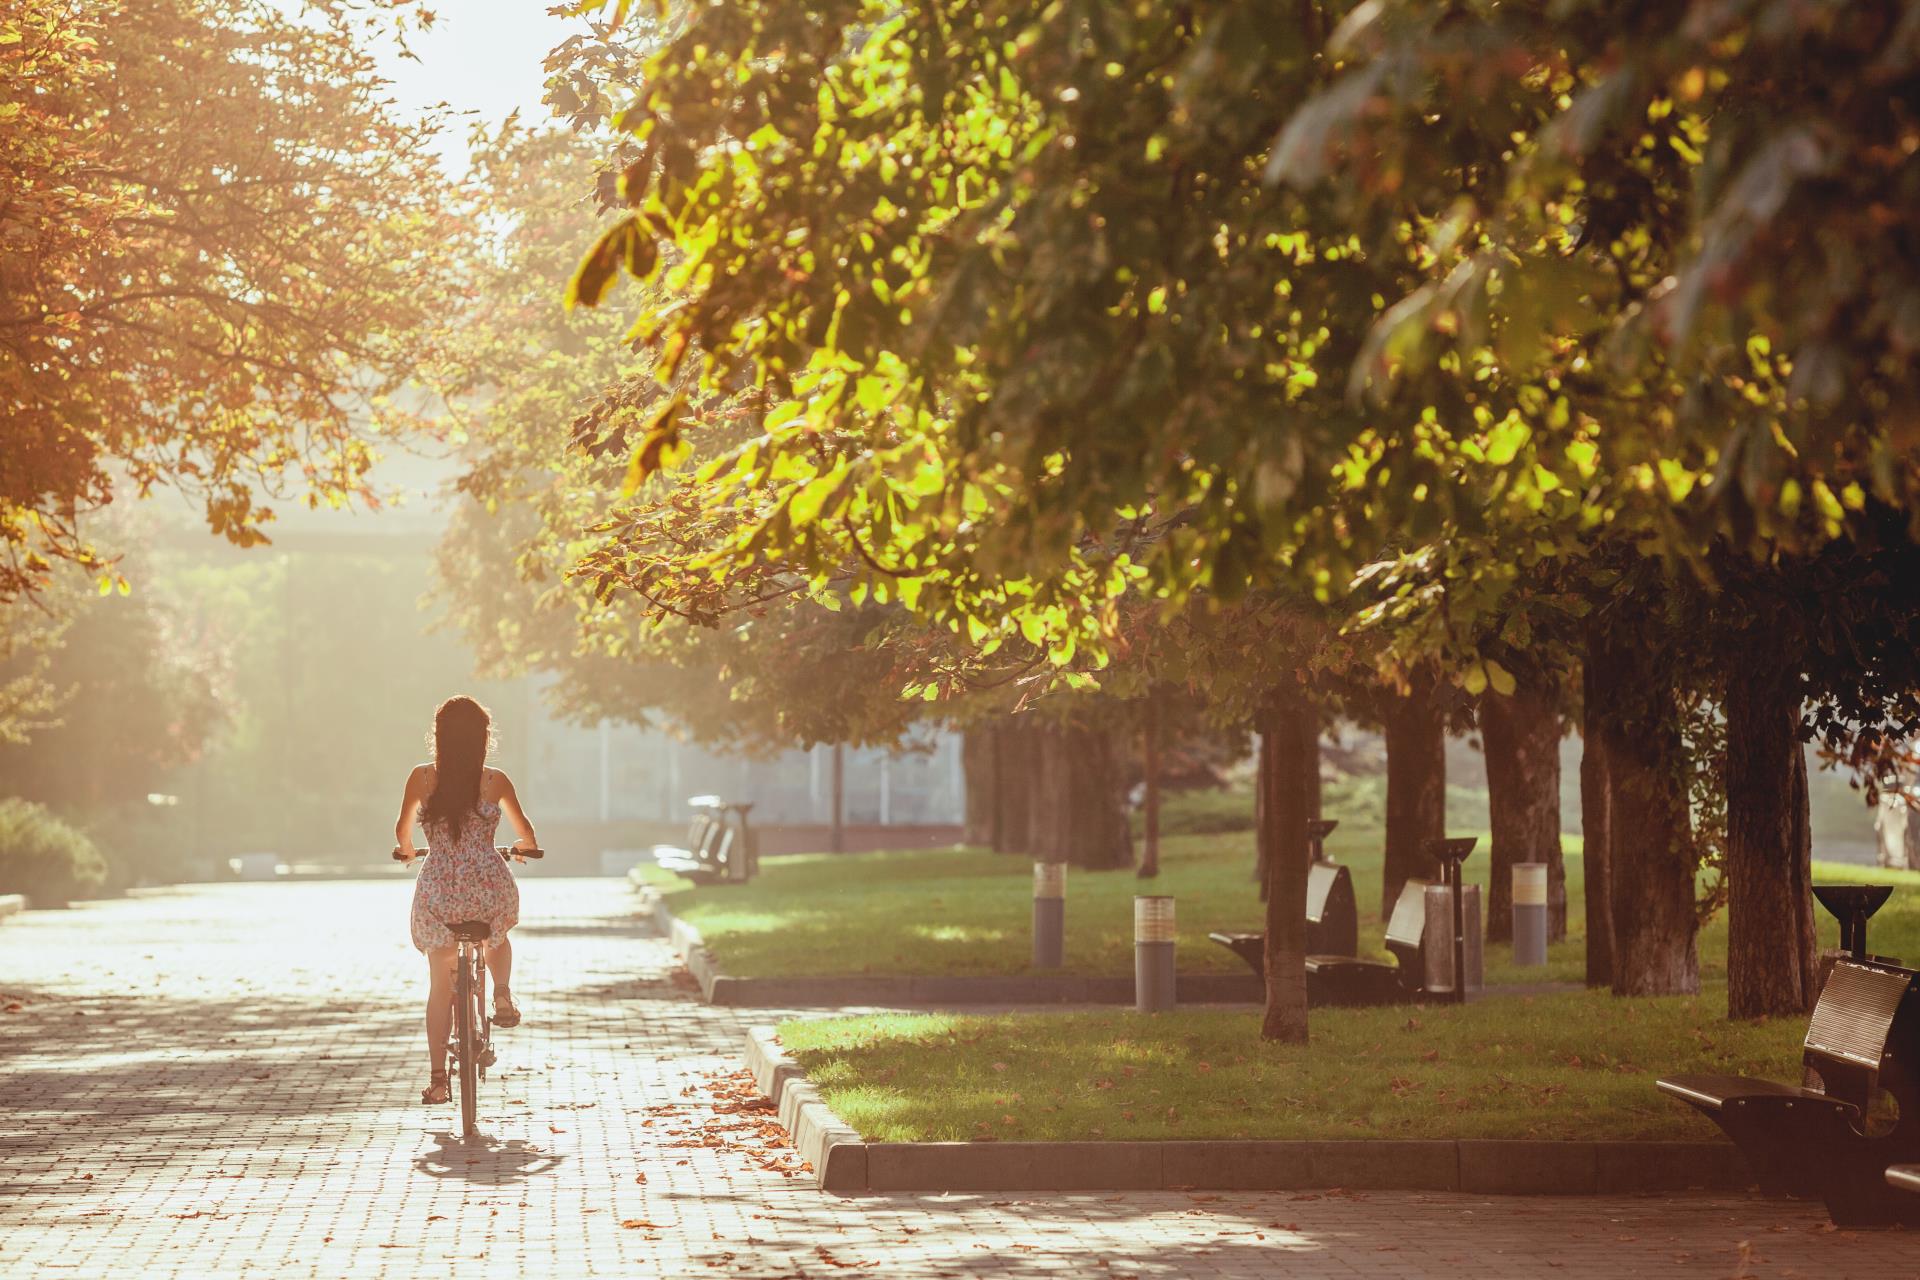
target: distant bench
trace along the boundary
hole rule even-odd
[[[1306,945],[1309,953],[1336,956],[1356,956],[1358,928],[1356,897],[1348,867],[1317,859],[1310,865],[1307,892],[1306,923]],[[1264,932],[1212,932],[1209,938],[1237,954],[1258,974],[1264,974]]]
[[[1459,886],[1461,902],[1456,908],[1450,895],[1431,895],[1431,889],[1446,887],[1417,879],[1405,882],[1389,917],[1385,943],[1394,963],[1358,959],[1358,906],[1349,870],[1323,855],[1323,839],[1338,826],[1338,821],[1315,819],[1305,824],[1311,856],[1307,886],[1305,974],[1308,1006],[1368,1006],[1440,999],[1457,1000],[1480,987],[1481,964],[1478,888],[1461,886],[1459,867],[1477,842],[1474,838],[1430,840],[1425,852],[1442,866],[1450,885]],[[1238,955],[1265,981],[1265,933],[1214,933],[1208,936]],[[1429,940],[1429,918],[1436,906],[1446,918]],[[1456,994],[1456,959],[1465,971],[1465,990]],[[1453,942],[1456,925],[1462,932],[1457,956]],[[1447,949],[1437,956],[1429,950],[1428,941]]]
[[[655,864],[699,884],[745,883],[757,872],[757,854],[748,818],[752,803],[726,802],[718,795],[701,795],[688,800],[693,813],[685,845],[653,845],[651,852]]]
[[[1763,1191],[1823,1199],[1836,1225],[1920,1223],[1920,1200],[1902,1192],[1919,1188],[1889,1167],[1920,1160],[1920,995],[1914,986],[1915,972],[1895,965],[1837,960],[1817,1003],[1803,1041],[1803,1064],[1818,1077],[1820,1088],[1742,1076],[1700,1074],[1660,1078],[1656,1087],[1709,1116],[1739,1148]],[[1879,1091],[1889,1094],[1899,1113],[1891,1119],[1874,1106]]]
[[[1346,866],[1317,861],[1310,866],[1308,888],[1306,980],[1309,1006],[1323,1007],[1362,1006],[1415,1002],[1430,998],[1426,948],[1428,880],[1409,880],[1403,887],[1390,916],[1385,936],[1386,948],[1395,959],[1390,963],[1357,958],[1357,908],[1350,874]],[[1213,933],[1210,938],[1235,952],[1264,980],[1264,933]]]

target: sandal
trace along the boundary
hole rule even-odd
[[[431,1074],[429,1087],[421,1093],[422,1104],[433,1105],[447,1104],[450,1100],[450,1090],[447,1071],[439,1071]]]
[[[505,1029],[519,1026],[521,1019],[521,1014],[510,994],[504,991],[496,991],[492,1025]]]

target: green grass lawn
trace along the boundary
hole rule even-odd
[[[748,885],[692,887],[676,877],[651,870],[673,911],[700,929],[724,973],[742,976],[915,975],[1017,974],[1029,971],[1032,867],[1028,859],[962,849],[850,855],[806,855],[765,859],[759,879]],[[1142,891],[1176,895],[1179,930],[1178,964],[1183,972],[1243,972],[1244,964],[1205,937],[1213,929],[1260,929],[1263,909],[1251,879],[1253,835],[1239,832],[1174,837],[1164,841],[1161,876],[1145,882],[1126,872],[1068,872],[1066,968],[1075,974],[1131,974],[1131,898]],[[1568,838],[1569,938],[1552,947],[1547,967],[1515,968],[1506,945],[1488,946],[1487,981],[1580,981],[1584,971],[1584,885],[1577,838]],[[1351,824],[1329,840],[1329,853],[1352,868],[1360,905],[1362,953],[1381,957],[1379,832]],[[1869,935],[1876,953],[1920,959],[1920,892],[1899,892],[1874,920]],[[1920,890],[1920,874],[1816,863],[1816,880],[1891,882]],[[1706,927],[1700,939],[1703,972],[1709,980],[1724,973],[1724,914]],[[1487,859],[1485,840],[1467,864],[1469,879],[1485,882]],[[1838,935],[1832,921],[1821,913],[1820,937],[1830,945]]]
[[[1406,1138],[1713,1139],[1715,1127],[1653,1087],[1656,1076],[1678,1071],[1734,1072],[1793,1079],[1803,1025],[1798,1019],[1736,1024],[1725,1021],[1723,988],[1699,998],[1619,1000],[1593,991],[1492,1000],[1472,1005],[1315,1011],[1308,1047],[1262,1044],[1252,1015],[1223,1009],[1143,1016],[1128,1011],[981,1015],[889,1015],[782,1024],[778,1035],[837,1113],[870,1141],[1230,1138]]]

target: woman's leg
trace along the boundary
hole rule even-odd
[[[494,997],[496,1002],[506,999],[510,993],[510,977],[512,965],[512,951],[509,937],[503,935],[498,942],[489,944],[486,954],[486,960],[494,985]]]
[[[426,1013],[426,1029],[429,1051],[430,1069],[435,1076],[445,1074],[448,1042],[452,1023],[452,994],[457,951],[453,946],[429,951],[427,957],[430,969],[430,981]]]

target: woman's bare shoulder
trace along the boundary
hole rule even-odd
[[[435,767],[430,761],[413,766],[408,777],[408,787],[416,787],[426,785],[431,783],[435,775]]]

